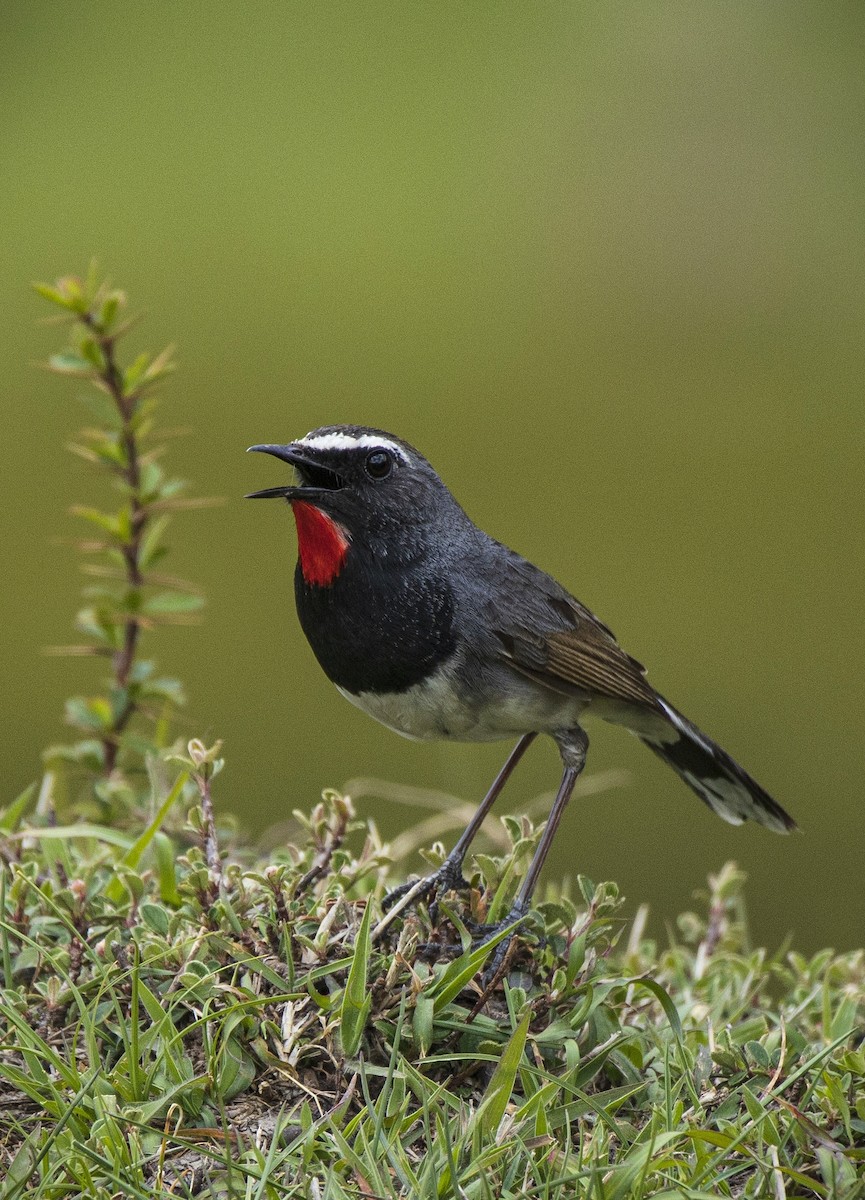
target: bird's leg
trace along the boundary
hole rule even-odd
[[[392,908],[400,899],[412,893],[410,904],[433,893],[436,899],[451,889],[458,890],[469,886],[462,873],[463,863],[470,845],[520,759],[537,734],[528,732],[519,740],[495,779],[488,792],[454,847],[438,869],[423,880],[405,883],[392,890],[385,896],[382,907],[385,912]]]
[[[529,911],[531,899],[544,863],[577,780],[584,767],[588,745],[588,738],[582,729],[578,727],[557,738],[564,763],[563,775],[544,830],[519,891],[506,917],[494,925],[485,927],[477,932],[482,935],[475,940],[475,945],[481,945],[506,926],[523,919]],[[511,940],[507,938],[499,945],[485,974],[485,979],[493,979],[503,961]]]

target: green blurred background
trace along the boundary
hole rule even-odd
[[[552,572],[607,621],[673,702],[726,745],[800,820],[805,837],[721,824],[650,754],[619,730],[593,725],[590,771],[627,770],[628,784],[573,803],[547,871],[619,879],[632,904],[649,899],[659,932],[711,869],[733,856],[747,869],[754,934],[775,944],[791,929],[801,947],[860,945],[863,914],[863,405],[865,10],[861,4],[251,4],[34,0],[5,7],[0,55],[3,534],[3,793],[10,797],[36,774],[40,747],[61,737],[62,698],[94,679],[88,662],[40,657],[42,645],[68,641],[76,601],[74,552],[51,541],[78,528],[64,510],[75,500],[99,502],[98,485],[62,446],[83,418],[72,387],[32,368],[58,342],[28,282],[84,269],[93,255],[147,314],[137,344],[153,350],[176,340],[182,369],[167,392],[163,420],[195,431],[172,449],[171,465],[227,505],[175,521],[173,569],[205,583],[210,603],[201,627],[161,632],[150,646],[162,665],[189,683],[189,732],[224,739],[228,760],[218,798],[256,832],[353,776],[376,776],[479,800],[507,747],[419,745],[400,740],[345,703],[321,675],[297,627],[290,587],[296,546],[288,511],[242,503],[241,494],[284,479],[281,464],[243,454],[249,443],[289,440],[324,422],[364,422],[398,432],[425,451],[476,520]],[[534,748],[505,799],[513,810],[558,782],[553,745]],[[389,837],[418,817],[412,809],[363,800]]]

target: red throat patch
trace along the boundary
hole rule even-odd
[[[349,540],[345,532],[335,521],[309,502],[293,500],[291,504],[296,523],[301,570],[306,583],[322,587],[331,584],[342,569],[349,547]]]

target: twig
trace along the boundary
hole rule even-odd
[[[131,537],[121,548],[129,588],[138,589],[145,583],[139,566],[142,538],[148,522],[148,512],[141,502],[139,450],[133,423],[136,407],[136,393],[126,394],[122,374],[115,357],[115,336],[105,332],[90,310],[81,314],[81,320],[93,334],[102,355],[105,365],[100,377],[113,401],[123,422],[121,441],[125,459],[121,472],[129,488]],[[138,617],[130,614],[125,620],[122,646],[113,656],[114,687],[127,693],[125,702],[102,739],[105,758],[104,774],[109,775],[115,770],[119,748],[119,737],[136,711],[136,704],[129,694],[127,687],[135,660],[140,628]]]
[[[217,881],[221,881],[221,863],[216,832],[209,777],[199,776],[199,784],[202,812],[204,820],[204,843],[203,847],[208,867],[215,876]]]

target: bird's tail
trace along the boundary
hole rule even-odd
[[[677,773],[682,779],[712,811],[731,824],[740,824],[748,818],[778,832],[785,833],[797,827],[796,823],[782,807],[740,766],[725,751],[670,705],[658,697],[669,721],[656,733],[640,731],[638,735],[645,744]]]

